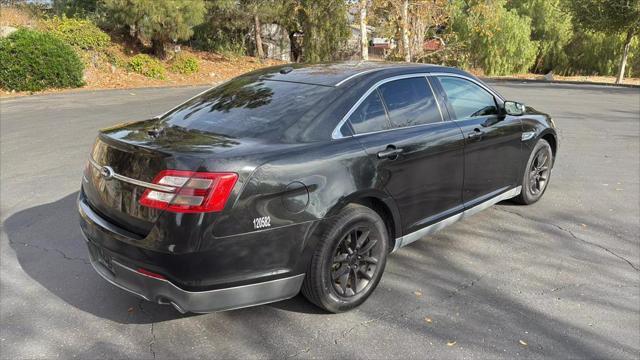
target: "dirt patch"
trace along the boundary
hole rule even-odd
[[[87,84],[84,89],[134,88],[139,87],[194,85],[217,83],[250,71],[265,67],[277,65],[284,62],[269,59],[261,60],[257,58],[244,56],[231,58],[212,53],[183,49],[181,52],[197,57],[199,62],[199,71],[189,75],[174,73],[167,71],[167,78],[163,80],[149,78],[127,70],[126,65],[119,65],[106,61],[101,61],[98,56],[90,61],[86,61],[85,80]],[[171,61],[167,61],[164,66],[169,69]],[[127,56],[123,55],[121,60],[126,61]]]
[[[84,78],[86,85],[80,88],[70,89],[51,89],[36,93],[38,94],[70,92],[84,90],[155,87],[201,85],[216,84],[244,73],[265,67],[283,64],[282,61],[244,56],[236,57],[227,57],[214,53],[198,51],[182,48],[182,52],[197,57],[199,62],[199,71],[193,74],[187,75],[169,72],[170,60],[165,61],[164,64],[167,69],[167,75],[165,80],[149,78],[127,70],[126,64],[129,58],[135,54],[118,45],[114,45],[105,52],[84,52],[80,54],[85,64]],[[33,92],[15,92],[0,90],[0,97],[33,95]]]

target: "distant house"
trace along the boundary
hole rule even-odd
[[[431,52],[439,50],[444,46],[444,42],[439,38],[435,38],[427,40],[423,43],[423,50],[426,52]]]
[[[373,37],[370,41],[369,52],[369,58],[372,60],[384,60],[392,49],[394,49],[396,46],[395,40],[386,38],[377,37]]]

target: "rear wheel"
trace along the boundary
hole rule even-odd
[[[352,204],[345,207],[333,221],[319,242],[310,264],[303,284],[302,291],[306,298],[317,306],[334,313],[347,311],[362,304],[370,295],[378,284],[385,267],[389,241],[385,223],[375,211],[360,205]]]
[[[537,202],[543,195],[549,183],[553,161],[553,153],[550,145],[546,140],[540,139],[534,148],[527,163],[523,176],[522,185],[522,190],[519,196],[515,197],[514,200],[517,203],[527,205]]]

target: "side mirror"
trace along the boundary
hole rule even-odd
[[[505,101],[503,107],[506,114],[516,116],[522,115],[524,114],[526,110],[526,106],[523,104],[513,101]]]

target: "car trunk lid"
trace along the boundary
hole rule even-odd
[[[220,154],[228,150],[227,139],[219,135],[196,133],[177,128],[158,128],[157,121],[152,120],[136,124],[101,131],[93,147],[83,178],[83,189],[89,206],[103,217],[119,226],[142,236],[146,236],[164,210],[141,205],[140,200],[146,189],[158,188],[162,191],[172,190],[152,182],[161,171],[169,169],[175,170],[196,171],[204,159],[203,152],[210,155]]]

